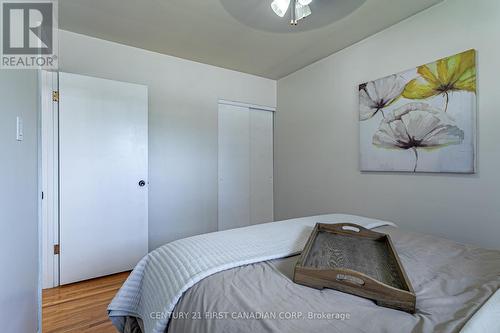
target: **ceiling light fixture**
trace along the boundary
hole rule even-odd
[[[299,3],[303,6],[307,6],[313,1],[311,0],[298,0]]]
[[[284,34],[294,34],[316,30],[326,27],[344,18],[359,8],[365,3],[376,0],[283,0],[213,0],[220,2],[228,14],[245,26],[258,30],[271,33]],[[289,24],[291,17],[291,8],[295,8],[296,18],[299,24],[291,26]],[[309,8],[303,8],[305,3]],[[310,10],[313,14],[308,14]]]
[[[307,5],[301,5],[300,2],[297,2],[296,5],[295,17],[295,21],[291,24],[296,25],[297,25],[297,22],[306,17],[312,14],[309,6]]]
[[[284,17],[287,12],[289,7],[294,9],[289,11],[292,13],[290,14],[291,20],[290,19],[291,25],[297,25],[299,21],[308,16],[312,14],[309,5],[313,0],[272,0],[271,7],[277,16]]]
[[[271,5],[272,8],[275,13],[280,17],[284,17],[284,16],[288,10],[288,8],[290,5],[290,0],[274,0]]]

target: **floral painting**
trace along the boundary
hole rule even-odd
[[[359,103],[361,171],[447,172],[454,173],[475,173],[476,111],[476,53],[474,49],[424,65],[411,70],[359,85]]]

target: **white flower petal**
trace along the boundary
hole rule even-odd
[[[393,148],[398,147],[398,143],[395,138],[394,133],[388,123],[383,122],[380,126],[379,130],[377,131],[373,137],[373,144],[380,147],[385,148]]]
[[[409,103],[391,111],[389,115],[391,119],[401,119],[401,117],[408,113],[412,111],[426,111],[432,113],[443,113],[441,110],[434,108],[429,105],[425,103]]]
[[[404,89],[405,85],[404,81],[402,77],[398,75],[392,75],[375,81],[374,80],[375,89],[377,93],[378,98],[386,103],[388,103],[400,96]]]
[[[417,141],[421,141],[427,134],[440,125],[440,119],[433,114],[425,111],[416,110],[402,116],[401,120],[405,125],[407,129],[408,135],[412,138]]]
[[[399,97],[400,97],[404,90],[406,85],[406,83],[402,77],[398,75],[395,75],[395,77],[393,81],[393,85],[391,91],[384,97],[389,101],[391,101]]]
[[[376,107],[376,103],[369,97],[365,89],[363,89],[359,91],[359,100],[361,105],[364,105],[371,108]]]
[[[377,112],[376,104],[375,106],[374,103],[369,97],[365,90],[361,90],[359,93],[360,105],[360,119],[361,121],[369,119]]]
[[[373,144],[380,147],[387,148],[398,148],[402,149],[417,148],[435,148],[453,144],[462,144],[464,137],[464,133],[445,112],[431,107],[423,103],[410,103],[388,113],[373,138]]]
[[[365,89],[369,98],[376,104],[380,101],[381,98],[379,97],[377,89],[374,81],[367,83]]]
[[[395,140],[399,143],[405,142],[409,142],[410,139],[408,135],[407,129],[404,123],[400,120],[395,120],[397,121],[390,122],[389,125],[392,130]]]
[[[377,111],[377,109],[370,108],[365,106],[360,106],[360,121],[364,121],[369,119],[373,117],[373,116]]]
[[[432,147],[461,144],[464,139],[464,131],[456,126],[446,125],[439,128],[437,128],[432,132],[422,141],[421,145],[424,147]]]

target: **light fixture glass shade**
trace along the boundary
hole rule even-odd
[[[290,0],[275,0],[271,3],[271,7],[276,14],[277,15],[280,17],[284,17],[290,6]]]
[[[311,0],[298,0],[298,4],[299,3],[303,6],[307,6],[313,1]]]
[[[311,10],[309,6],[307,5],[303,6],[305,5],[300,4],[300,0],[296,5],[296,21],[298,21],[310,15],[311,15]]]

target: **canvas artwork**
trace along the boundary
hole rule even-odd
[[[458,173],[475,173],[476,116],[476,53],[474,49],[403,72],[359,85],[359,104],[361,171],[441,172]]]

